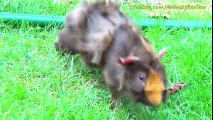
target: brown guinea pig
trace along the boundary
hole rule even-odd
[[[166,51],[160,52],[159,57],[149,51],[153,51],[149,42],[145,38],[141,36],[137,33],[132,30],[131,26],[125,25],[121,25],[115,32],[112,37],[113,41],[105,53],[103,67],[105,80],[112,94],[112,97],[115,101],[112,103],[111,108],[115,107],[117,99],[120,97],[123,91],[127,91],[130,97],[136,102],[142,103],[147,105],[156,106],[160,104],[161,102],[166,100],[167,93],[166,89],[167,83],[167,79],[165,71],[163,66],[160,61],[160,56],[161,58]],[[146,42],[146,44],[142,43]]]

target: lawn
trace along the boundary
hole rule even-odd
[[[187,88],[176,94],[169,97],[167,102],[155,108],[133,103],[128,97],[123,97],[120,106],[113,111],[109,109],[110,103],[110,94],[105,84],[101,70],[87,67],[83,63],[78,55],[61,57],[54,49],[54,43],[57,39],[60,28],[52,26],[47,26],[43,28],[38,26],[33,26],[27,23],[22,23],[15,26],[13,23],[7,24],[0,22],[0,112],[0,119],[7,120],[29,119],[44,120],[63,119],[76,120],[174,120],[212,120],[212,29],[194,29],[186,30],[182,28],[178,29],[166,29],[161,27],[149,28],[143,30],[145,36],[150,39],[157,52],[165,46],[168,50],[166,55],[163,59],[163,63],[166,67],[169,81],[169,87],[172,83],[183,82],[187,84]],[[27,13],[49,15],[59,15],[63,16],[76,5],[77,1],[70,5],[62,4],[53,4],[52,1],[46,2],[42,2],[42,0],[27,1],[19,0],[16,1],[0,0],[0,12]],[[187,10],[184,12],[177,10],[171,13],[171,19],[192,20],[212,20],[212,12],[204,10]],[[136,18],[141,18],[145,17],[142,11],[138,10],[131,10],[126,6],[122,6],[122,10],[126,12],[130,16]]]

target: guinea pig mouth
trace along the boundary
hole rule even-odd
[[[153,107],[156,105],[151,104],[148,100],[145,95],[145,91],[141,90],[143,91],[139,92],[131,91],[132,94],[130,94],[131,98],[137,103],[139,103],[143,104],[147,106],[151,106],[149,107],[153,106]]]
[[[152,107],[156,107],[157,106],[152,104],[145,98],[147,97],[139,96],[135,96],[134,99],[136,103],[140,103],[144,105]]]
[[[135,100],[136,103],[140,103],[145,105],[148,106],[153,106],[153,105],[143,98],[141,97],[136,97]]]

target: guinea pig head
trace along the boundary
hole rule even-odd
[[[150,61],[144,61],[137,57],[131,56],[124,58],[120,58],[119,57],[118,62],[125,67],[126,71],[126,76],[125,87],[127,90],[130,96],[134,101],[145,104],[146,105],[152,106],[156,106],[165,101],[167,97],[167,92],[166,88],[167,84],[167,79],[164,67],[161,63],[160,60],[164,53],[162,51],[159,55],[159,57]]]

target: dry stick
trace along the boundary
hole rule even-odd
[[[168,94],[171,95],[176,93],[186,87],[187,86],[183,83],[179,83],[177,84],[173,84],[168,90]]]

